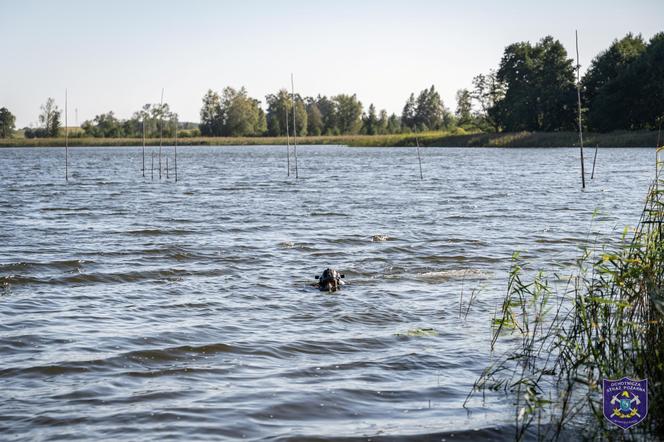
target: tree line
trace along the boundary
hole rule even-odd
[[[528,42],[513,43],[506,48],[497,70],[475,78],[473,94],[478,101],[485,99],[480,116],[496,130],[513,131],[553,131],[576,130],[578,117],[575,72],[576,67],[560,42],[548,36],[533,45]],[[580,83],[582,99],[582,120],[585,127],[592,131],[604,132],[620,130],[655,129],[661,125],[664,112],[664,33],[657,33],[647,44],[640,35],[629,34],[619,40],[615,40],[609,48],[595,57]]]
[[[147,104],[126,120],[118,119],[113,112],[98,115],[82,124],[82,134],[94,137],[141,137],[145,131],[146,137],[173,136],[177,126],[180,136],[282,136],[295,134],[299,136],[375,134],[389,134],[451,129],[458,127],[471,131],[495,132],[504,131],[576,131],[578,123],[576,65],[560,42],[549,35],[535,43],[517,42],[506,47],[497,69],[474,76],[471,88],[457,91],[455,113],[448,109],[433,85],[407,98],[400,115],[377,109],[372,103],[366,109],[355,94],[306,97],[282,89],[265,97],[265,109],[260,100],[250,96],[245,88],[226,87],[220,93],[209,89],[203,97],[199,124],[180,123],[167,104]],[[595,57],[580,82],[583,107],[582,120],[585,128],[594,131],[653,129],[661,126],[664,110],[664,33],[658,33],[647,42],[639,35],[628,34]],[[41,108],[38,129],[25,128],[25,137],[56,136],[60,128],[61,112],[50,97]],[[6,108],[0,108],[0,137],[13,136],[15,118]]]

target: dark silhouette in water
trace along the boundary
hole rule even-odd
[[[343,281],[340,280],[346,276],[341,274],[334,269],[328,268],[323,271],[322,275],[317,275],[315,277],[318,281],[317,287],[322,291],[334,292],[340,289],[341,285],[344,285]]]

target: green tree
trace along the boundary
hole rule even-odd
[[[323,116],[317,103],[315,99],[310,97],[306,99],[307,127],[308,135],[313,136],[318,136],[322,134],[324,129]]]
[[[362,133],[368,135],[375,135],[378,131],[378,118],[374,104],[370,104],[367,114],[363,114],[362,119]]]
[[[610,47],[595,58],[583,80],[585,102],[588,107],[588,124],[593,130],[606,131],[621,129],[635,129],[652,127],[662,108],[661,104],[664,97],[662,93],[662,54],[657,55],[658,40],[661,48],[662,34],[654,36],[647,46],[640,37],[629,34],[622,39],[614,41]]]
[[[382,135],[388,133],[388,119],[389,119],[386,109],[385,111],[384,109],[380,111],[377,126],[377,133]]]
[[[411,93],[402,111],[401,120],[401,126],[406,129],[415,130],[416,126],[415,110],[416,110],[415,98],[413,93]]]
[[[470,97],[479,105],[476,121],[481,130],[492,130],[496,132],[500,131],[500,126],[496,118],[496,104],[504,98],[505,94],[505,84],[499,81],[495,70],[490,70],[488,74],[480,74],[473,78],[473,89]]]
[[[0,109],[0,138],[8,138],[12,137],[15,129],[15,117],[5,106]]]
[[[387,132],[390,134],[402,133],[402,124],[399,118],[396,114],[392,113],[388,119]]]
[[[143,126],[145,123],[145,129],[146,137],[149,137],[151,130],[150,126],[151,122],[149,111],[151,105],[146,104],[138,111],[133,114],[131,118],[122,122],[123,129],[125,136],[134,137],[142,137],[143,133]]]
[[[504,98],[496,103],[494,108],[490,111],[500,126],[509,131],[544,131],[565,130],[574,128],[576,115],[575,104],[575,96],[574,67],[561,43],[548,35],[534,46],[527,42],[514,43],[506,48],[497,73],[497,80],[505,85],[506,90]]]
[[[542,39],[536,47],[539,51],[538,75],[535,86],[540,92],[536,94],[539,113],[538,118],[538,130],[548,131],[569,130],[577,127],[577,96],[573,60],[567,57],[567,52],[561,43],[549,36]]]
[[[282,89],[276,94],[266,95],[267,111],[267,122],[268,134],[271,136],[286,136],[286,119],[288,118],[289,133],[291,133],[292,119],[292,115],[290,115],[291,106],[290,95],[286,89]]]
[[[202,99],[203,103],[200,113],[200,121],[199,128],[202,136],[220,136],[223,132],[223,123],[224,125],[220,94],[209,89]]]
[[[614,40],[610,47],[606,50],[602,52],[593,59],[589,68],[582,80],[583,92],[583,98],[590,108],[592,108],[592,103],[600,90],[609,83],[617,78],[631,63],[639,58],[645,50],[646,45],[640,34],[636,36],[630,33],[620,40]]]
[[[323,127],[322,133],[326,135],[338,135],[340,132],[337,119],[337,104],[332,100],[325,96],[321,97],[319,94],[316,99],[316,103],[322,115]]]
[[[260,109],[260,102],[249,97],[245,88],[243,86],[240,90],[236,90],[230,87],[226,87],[223,91],[221,97],[221,104],[224,121],[223,128],[223,135],[232,137],[239,136],[252,136],[261,135],[261,125],[259,109]]]
[[[260,101],[254,99],[255,105],[257,108],[258,117],[255,134],[257,136],[262,136],[267,134],[267,120],[265,111],[260,107]]]
[[[639,105],[635,107],[634,121],[640,122],[640,127],[652,129],[657,128],[664,119],[664,32],[660,32],[652,37],[645,51],[639,59],[629,66],[625,74],[625,83],[633,82],[640,85],[638,91],[634,98],[639,101]]]
[[[39,116],[39,121],[44,131],[45,136],[55,137],[58,136],[60,125],[60,117],[61,113],[53,98],[48,98],[45,104],[41,105],[41,112]]]
[[[177,114],[170,111],[170,106],[166,103],[161,104],[146,104],[138,111],[134,113],[130,119],[121,121],[122,130],[125,136],[132,137],[142,137],[143,133],[143,128],[145,125],[145,134],[147,138],[158,138],[162,133],[159,129],[163,128],[163,136],[168,137],[173,137],[175,133],[176,122],[178,118]]]
[[[121,137],[125,135],[124,128],[122,122],[117,119],[112,111],[107,112],[109,113],[97,115],[92,121],[85,121],[81,126],[81,127],[86,135],[94,137]]]
[[[331,98],[334,103],[336,111],[336,120],[338,129],[341,134],[357,134],[360,130],[362,126],[362,122],[361,118],[362,114],[362,105],[360,101],[358,101],[355,94],[351,95],[340,94]]]
[[[304,99],[298,94],[295,94],[294,98],[295,114],[295,125],[297,129],[297,136],[307,136],[308,116]],[[291,108],[290,117],[293,117],[293,112]],[[293,97],[291,97],[291,105],[292,107]],[[294,131],[294,127],[290,129]]]
[[[266,96],[266,100],[268,105],[267,118],[267,123],[268,133],[273,136],[281,136],[286,135],[286,120],[288,117],[288,128],[291,135],[295,133],[293,125],[293,96],[285,89],[281,89],[278,93]],[[297,135],[302,136],[307,136],[307,109],[303,99],[297,93],[295,96],[295,123],[297,127]]]
[[[472,106],[471,96],[470,92],[466,89],[461,89],[457,91],[456,96],[457,105],[455,114],[457,119],[457,124],[462,127],[471,125],[473,123]]]
[[[420,92],[415,103],[415,113],[414,118],[415,128],[417,131],[438,130],[450,124],[450,115],[446,115],[447,111],[439,94],[433,85],[428,89],[425,89]]]

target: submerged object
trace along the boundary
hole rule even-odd
[[[315,277],[318,281],[317,287],[322,291],[333,292],[339,290],[344,283],[344,282],[340,280],[346,276],[331,268],[328,268],[323,271],[321,275],[316,275]]]

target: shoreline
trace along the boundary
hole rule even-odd
[[[547,132],[483,133],[427,132],[416,134],[320,136],[298,137],[298,145],[343,145],[351,147],[415,147],[417,138],[421,147],[540,147],[544,148],[565,147],[578,147],[578,134],[574,132]],[[584,133],[584,147],[655,147],[658,137],[657,131],[622,131],[606,133]],[[239,146],[286,145],[287,141],[286,137],[193,137],[191,138],[178,138],[178,146]],[[142,138],[109,138],[71,137],[69,141],[69,147],[97,147],[142,146]],[[0,148],[33,147],[65,147],[65,137],[55,138],[18,138],[0,139]],[[146,140],[146,146],[159,146],[159,139],[152,138]],[[163,138],[162,146],[174,146],[174,138]]]

